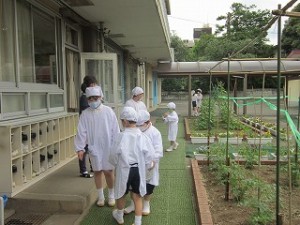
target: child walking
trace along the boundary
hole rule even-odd
[[[159,161],[162,156],[163,158],[163,150],[162,137],[160,132],[157,128],[153,126],[150,120],[150,115],[148,111],[144,110],[140,110],[138,113],[138,118],[137,127],[150,139],[153,146],[154,152],[154,166],[153,170],[148,171],[150,172],[146,175],[146,186],[147,192],[143,199],[143,206],[142,215],[146,216],[150,214],[150,202],[151,196],[153,193],[154,188],[159,185]],[[123,213],[128,214],[134,211],[135,209],[134,203],[131,199],[131,204],[127,207],[125,209]]]
[[[131,107],[124,107],[120,115],[120,117],[124,130],[117,137],[112,147],[109,160],[116,168],[115,193],[116,203],[117,209],[111,213],[118,224],[124,224],[124,217],[125,198],[130,190],[133,194],[131,195],[135,205],[135,218],[134,225],[142,225],[142,198],[146,193],[146,171],[153,168],[153,148],[149,139],[135,126],[138,119],[137,112]]]
[[[85,146],[88,144],[89,153],[94,174],[95,184],[98,191],[98,198],[97,205],[101,207],[105,205],[105,200],[103,190],[103,183],[102,178],[104,174],[108,188],[108,206],[115,206],[114,188],[113,190],[114,180],[113,165],[109,163],[109,150],[113,141],[120,131],[117,118],[114,112],[110,107],[106,106],[101,103],[102,91],[98,85],[94,87],[87,87],[85,91],[88,101],[89,107],[82,112],[79,118],[76,137],[74,142],[76,151],[80,160],[82,160],[85,152]]]
[[[169,107],[169,112],[168,112],[163,115],[163,119],[166,124],[168,124],[168,140],[170,141],[170,145],[166,150],[166,152],[170,152],[177,149],[177,148],[179,144],[176,142],[178,129],[178,116],[175,110],[176,108],[176,106],[174,102],[171,102],[167,104],[168,109]]]

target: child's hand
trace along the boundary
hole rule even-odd
[[[164,118],[168,116],[170,114],[167,112],[166,111],[163,115]]]
[[[150,165],[150,169],[149,167],[148,170],[152,170],[154,168],[155,164],[155,162],[153,160]]]

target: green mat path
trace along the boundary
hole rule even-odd
[[[148,216],[143,216],[142,223],[144,225],[197,225],[197,215],[193,187],[191,171],[188,164],[188,161],[185,157],[185,146],[183,118],[180,118],[178,136],[178,140],[179,145],[177,149],[172,152],[164,152],[164,156],[160,162],[160,186],[155,188],[154,191],[151,202],[151,214]],[[106,207],[99,208],[95,205],[93,205],[80,224],[83,225],[114,225],[118,223],[112,218],[112,208]],[[160,131],[163,139],[164,149],[166,149],[169,145],[167,138],[167,125],[163,123],[161,118],[157,117],[155,125]],[[125,221],[124,225],[132,225],[134,221],[134,213],[124,216]],[[129,194],[127,197],[129,203]]]

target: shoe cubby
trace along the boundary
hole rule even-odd
[[[60,146],[59,150],[60,148],[59,155],[60,160],[65,160],[66,158],[66,140],[62,140],[61,142],[60,140]]]
[[[59,164],[60,160],[59,155],[59,151],[60,147],[58,142],[54,144],[53,147],[52,151],[53,157],[53,166],[54,166],[58,164]]]
[[[65,124],[66,118],[64,117],[62,118],[60,118],[59,121],[59,130],[60,138],[62,139],[66,138],[67,134],[68,135],[66,131],[66,122]]]
[[[33,179],[40,174],[40,152],[39,150],[32,153],[32,175],[31,175]]]
[[[21,137],[22,139],[21,131],[21,127],[19,127],[11,129],[10,136],[12,137],[10,138],[11,144],[11,148],[12,158],[16,158],[20,156],[21,154]]]
[[[23,178],[23,183],[26,183],[32,179],[32,154],[27,154],[29,155],[23,156],[22,161]]]
[[[21,135],[21,150],[22,154],[28,154],[30,152],[31,148],[31,132],[30,125],[25,125],[27,126],[22,126]]]
[[[48,117],[44,116],[39,116],[32,118],[27,118],[0,122],[0,155],[0,169],[1,173],[0,180],[0,195],[5,194],[11,197],[50,174],[70,161],[76,156],[74,149],[74,141],[75,133],[78,121],[78,114],[72,113]]]
[[[22,184],[23,186],[23,173],[22,158],[20,158],[12,160],[11,166],[12,180],[12,185],[13,189],[18,189]]]
[[[45,172],[48,168],[48,164],[47,151],[47,147],[43,147],[45,148],[40,149],[40,168],[39,172],[41,173]]]
[[[40,130],[39,125],[39,123],[36,123],[31,125],[31,132],[30,136],[31,142],[31,151],[32,151],[40,147],[39,134]]]
[[[47,145],[47,139],[48,127],[48,123],[46,122],[40,122],[39,125],[39,147],[43,147]]]

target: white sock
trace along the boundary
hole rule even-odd
[[[142,223],[142,216],[135,216],[135,220],[134,224],[137,225],[141,225]]]
[[[114,199],[114,188],[110,188],[112,189],[108,189],[108,196],[110,199]]]
[[[103,188],[96,189],[98,190],[98,198],[100,199],[104,199],[104,197]]]

